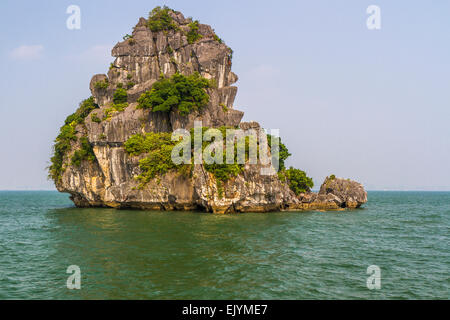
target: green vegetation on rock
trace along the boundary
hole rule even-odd
[[[140,187],[142,187],[158,175],[162,175],[172,169],[176,168],[176,166],[171,159],[171,152],[176,143],[175,141],[171,141],[171,133],[154,133],[150,132],[145,134],[137,134],[132,136],[125,142],[124,147],[127,153],[133,156],[136,156],[145,153],[147,157],[139,161],[139,166],[142,172],[137,178],[140,182]]]
[[[171,141],[171,133],[146,133],[145,135],[141,134],[137,134],[132,136],[125,142],[124,146],[127,153],[132,156],[137,156],[143,154],[147,154],[145,158],[139,161],[139,166],[142,172],[137,178],[140,182],[140,188],[157,176],[165,174],[170,170],[175,169],[186,177],[192,174],[193,163],[194,139],[191,139],[191,163],[178,165],[174,164],[171,158],[172,149],[179,142]],[[244,164],[237,164],[237,145],[235,142],[234,149],[234,160],[233,164],[226,164],[226,150],[223,151],[223,163],[204,164],[206,171],[212,173],[216,179],[218,188],[221,189],[224,183],[230,179],[235,177],[243,171]],[[249,157],[249,153],[250,137],[245,137],[245,160],[247,161]],[[230,127],[220,127],[215,129],[218,129],[221,133],[226,140],[226,129],[234,129]],[[206,147],[213,142],[202,141],[202,153]],[[210,128],[204,127],[202,130],[202,136]],[[194,137],[194,129],[191,129],[191,137]]]
[[[115,91],[113,95],[113,102],[111,106],[111,107],[105,109],[104,111],[103,120],[105,120],[109,121],[114,113],[125,111],[124,110],[128,107],[128,103],[127,101],[128,97],[127,90],[122,88],[122,85],[115,90]],[[93,122],[95,120],[92,118]]]
[[[101,120],[98,116],[97,113],[93,113],[91,116],[91,120],[94,122],[99,123],[101,122]]]
[[[285,162],[289,156],[291,156],[287,147],[282,142],[280,137],[278,148],[278,152],[279,170],[278,175],[281,181],[287,182],[291,190],[297,195],[301,194],[299,193],[309,192],[313,186],[313,180],[307,176],[305,172],[299,169],[292,168],[286,169]],[[272,163],[276,160],[277,154],[277,150],[271,150],[272,158]],[[269,147],[271,147],[273,136],[268,133],[267,138]]]
[[[163,78],[153,84],[152,89],[142,94],[137,101],[138,105],[137,108],[149,109],[153,112],[168,112],[178,110],[181,115],[186,115],[195,110],[199,110],[208,104],[209,100],[209,96],[205,89],[212,87],[212,83],[208,80],[202,77],[197,73],[187,76],[177,73],[169,78]]]
[[[170,133],[148,133],[144,135],[138,134],[133,136],[128,139],[125,144],[125,149],[127,153],[133,156],[137,156],[145,153],[147,156],[138,163],[142,173],[137,178],[140,182],[141,189],[147,183],[156,177],[164,174],[173,169],[177,170],[185,175],[192,173],[192,164],[175,165],[171,158],[172,149],[178,142],[171,141],[171,137]],[[310,191],[314,184],[311,178],[307,177],[306,172],[292,167],[285,169],[285,160],[291,155],[286,147],[280,140],[279,147],[279,158],[280,170],[278,174],[280,179],[288,184],[290,188],[296,195]],[[234,149],[234,161],[231,165],[226,163],[226,151],[224,145],[223,156],[223,164],[214,163],[210,164],[204,163],[204,168],[209,172],[213,174],[216,179],[219,196],[223,197],[223,184],[243,171],[244,165],[238,164],[237,153],[237,145],[235,142]],[[245,142],[245,160],[247,161],[249,157],[249,149],[251,137],[247,136]],[[230,127],[221,127],[218,128],[226,142],[226,130]],[[202,153],[212,142],[210,141],[202,141]],[[191,150],[193,153],[194,147],[194,139],[191,139]],[[202,130],[202,137],[209,128],[204,127]],[[268,135],[268,142],[270,147],[272,136]],[[191,129],[191,136],[194,137],[194,129]],[[193,161],[193,154],[191,154],[191,161]]]
[[[71,151],[71,143],[77,141],[76,133],[77,133],[75,128],[78,124],[82,124],[91,111],[99,107],[94,101],[94,97],[90,97],[80,103],[79,107],[76,112],[66,118],[65,123],[60,129],[60,132],[56,139],[53,148],[53,155],[51,158],[51,164],[48,169],[49,171],[49,178],[56,182],[59,180],[64,169],[63,164],[65,155]]]
[[[76,124],[80,124],[84,122],[84,119],[88,116],[91,111],[99,107],[94,101],[94,100],[93,96],[89,98],[84,100],[80,103],[79,107],[76,112],[66,118],[65,123],[67,125],[72,123],[73,122]]]
[[[297,195],[301,193],[309,192],[314,185],[312,179],[306,175],[304,171],[290,167],[289,169],[285,170],[279,172],[279,176],[281,180],[285,180],[289,185],[290,189]]]
[[[135,41],[132,35],[126,34],[123,38],[124,41],[128,41],[130,45],[132,45],[136,42]]]
[[[233,55],[234,51],[230,48],[229,49],[228,57],[231,64],[232,58],[233,60]]]
[[[128,108],[128,103],[121,103],[117,104],[113,104],[112,107],[110,107],[105,109],[104,112],[103,120],[105,120],[109,121],[113,115],[114,114],[118,112],[124,111],[127,106]]]
[[[288,157],[291,156],[287,147],[281,142],[281,138],[279,138],[278,152],[279,170],[285,170],[285,162]],[[274,162],[277,156],[277,150],[272,150],[272,163]],[[267,135],[267,140],[269,147],[271,147],[272,139],[272,135],[268,134]]]
[[[217,34],[214,34],[213,36],[214,40],[221,44],[222,42],[223,44],[223,40],[219,37],[218,38]]]
[[[122,104],[127,102],[128,95],[126,90],[125,89],[120,87],[116,89],[113,95],[113,103],[116,104]]]
[[[93,151],[92,147],[86,136],[80,138],[81,147],[80,149],[75,151],[71,159],[71,164],[77,167],[79,167],[84,160],[93,161],[95,160],[95,155]]]
[[[154,32],[172,30],[177,30],[178,27],[169,14],[173,10],[166,6],[163,7],[157,6],[150,12],[147,24],[150,30]]]
[[[230,179],[240,174],[243,170],[244,164],[238,164],[237,153],[237,142],[234,145],[234,160],[232,164],[226,164],[226,149],[223,150],[223,163],[221,164],[216,163],[208,164],[204,163],[204,166],[207,171],[213,174],[217,181],[219,190],[221,185]],[[245,160],[247,161],[249,157],[249,151],[250,137],[245,137]],[[217,128],[221,133],[225,142],[226,140],[226,129],[235,129],[231,127],[222,126],[222,127]],[[206,147],[213,142],[203,141],[202,144],[202,153]],[[211,128],[206,127],[202,127],[202,136],[204,136],[206,131]],[[191,149],[194,150],[194,139],[192,139],[191,144]],[[191,129],[191,137],[194,137],[194,129]],[[226,147],[224,142],[224,148]]]
[[[187,40],[189,44],[192,44],[199,40],[203,37],[199,32],[199,21],[197,20],[195,21],[194,21],[189,24],[189,28],[190,28],[187,34]]]
[[[51,164],[49,168],[49,178],[53,179],[55,182],[59,180],[63,171],[63,165],[64,157],[71,149],[71,142],[77,140],[75,133],[75,126],[71,124],[61,126],[60,133],[55,140],[55,143],[53,147],[53,155],[51,158]]]
[[[95,82],[94,84],[94,88],[99,90],[102,89],[100,90],[105,90],[109,87],[109,83],[108,79],[106,79],[104,80]]]

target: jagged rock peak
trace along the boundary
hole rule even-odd
[[[231,85],[239,79],[231,70],[232,62],[232,51],[215,33],[211,26],[187,19],[180,12],[169,10],[168,13],[174,26],[168,29],[151,29],[150,19],[140,18],[131,35],[126,35],[122,41],[116,44],[112,50],[112,54],[116,59],[111,65],[107,75],[95,75],[92,79],[90,87],[92,94],[99,105],[105,105],[111,102],[115,90],[119,86],[127,86],[129,90],[128,99],[130,103],[136,102],[140,95],[151,88],[153,84],[162,76],[169,77],[176,73],[187,75],[197,72],[206,79],[213,80],[216,85],[218,94],[222,99],[217,103],[225,105],[227,109],[232,108],[237,88]],[[97,84],[102,80],[108,83],[107,89]]]

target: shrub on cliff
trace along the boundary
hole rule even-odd
[[[78,168],[83,160],[94,161],[95,159],[95,155],[93,151],[92,147],[87,137],[81,137],[80,139],[81,147],[80,149],[75,151],[71,159],[71,164],[77,166]]]
[[[195,110],[199,110],[208,104],[209,100],[209,96],[205,89],[213,86],[210,81],[202,77],[197,73],[187,76],[177,73],[170,78],[164,78],[154,83],[151,90],[143,93],[137,101],[138,105],[137,108],[151,109],[154,112],[168,112],[178,110],[181,115],[186,115]]]
[[[117,104],[113,104],[112,107],[106,108],[104,111],[103,120],[107,120],[107,121],[111,120],[112,116],[117,113],[125,110],[126,107],[128,107],[128,103],[119,103]]]
[[[162,175],[174,168],[183,175],[188,176],[192,173],[194,154],[194,138],[191,139],[191,163],[177,165],[173,163],[171,156],[172,151],[174,147],[178,142],[172,141],[170,133],[153,133],[151,132],[144,135],[140,134],[133,135],[125,142],[124,147],[127,153],[132,156],[137,156],[143,154],[147,154],[146,158],[139,161],[139,166],[141,170],[141,174],[136,177],[140,182],[140,188],[157,176]],[[218,188],[221,189],[224,183],[231,178],[236,176],[243,171],[244,165],[238,164],[237,153],[237,145],[235,142],[234,149],[234,161],[231,165],[226,163],[226,149],[223,153],[223,163],[219,164],[215,163],[211,164],[204,163],[204,168],[209,172],[213,174],[216,179]],[[250,137],[246,137],[245,142],[245,159],[248,160],[249,156],[249,151]],[[226,130],[232,127],[223,127],[215,128],[221,131],[222,137],[226,138]],[[202,153],[211,142],[206,141],[202,141]],[[202,136],[210,128],[202,127]],[[191,129],[191,137],[194,137],[194,129]]]
[[[147,24],[150,30],[154,32],[162,31],[167,30],[176,30],[179,28],[175,23],[172,18],[168,13],[173,10],[166,6],[163,7],[157,6],[150,12]]]
[[[80,103],[79,107],[76,111],[76,112],[66,118],[65,123],[66,125],[75,122],[75,124],[79,124],[84,122],[84,119],[88,116],[91,111],[100,107],[94,102],[94,98],[92,96],[89,98],[84,100]]]
[[[218,35],[214,33],[213,37],[215,41],[216,41],[221,44],[223,43],[223,41]]]
[[[244,165],[238,163],[237,143],[235,141],[234,146],[234,159],[232,164],[226,163],[226,149],[223,150],[223,164],[215,163],[210,164],[204,163],[205,170],[213,174],[217,181],[219,189],[225,182],[234,177],[240,174],[243,170]],[[245,161],[249,160],[249,141],[250,137],[245,137]],[[225,142],[227,137],[226,132],[227,129],[233,129],[232,127],[222,126],[217,128],[221,133]],[[202,141],[202,153],[205,149],[211,142],[206,141]],[[206,131],[211,128],[206,127],[202,127],[202,136],[204,136]],[[194,139],[191,139],[191,150],[194,151]],[[191,137],[194,137],[194,129],[190,130]],[[224,149],[226,146],[224,143]],[[193,153],[192,155],[191,155],[193,160]]]
[[[101,122],[101,120],[98,116],[97,113],[93,113],[91,116],[91,118],[92,122],[99,123]]]
[[[299,193],[309,192],[314,185],[312,179],[306,175],[305,171],[291,167],[287,170],[285,166],[285,162],[289,156],[291,156],[287,147],[282,142],[280,137],[278,148],[278,150],[273,149],[271,150],[272,158],[272,164],[278,156],[279,168],[278,175],[281,181],[285,181],[289,186],[292,191],[297,195],[301,194]],[[273,136],[267,133],[267,139],[269,147],[271,147]]]
[[[104,80],[95,82],[94,84],[94,88],[99,90],[102,89],[100,90],[105,90],[109,87],[109,83],[108,79],[106,79]]]
[[[140,182],[140,187],[142,187],[158,175],[163,175],[171,169],[177,168],[176,167],[171,158],[171,152],[176,143],[177,142],[171,140],[171,133],[157,133],[149,132],[151,133],[133,135],[125,142],[124,147],[127,153],[133,156],[137,156],[146,152],[147,156],[139,161],[139,166],[141,170],[141,174],[136,177]]]
[[[288,170],[280,171],[279,175],[281,180],[285,180],[289,185],[290,189],[297,195],[301,193],[309,192],[314,185],[312,179],[306,175],[304,171],[290,167]]]
[[[142,185],[147,183],[158,175],[163,175],[171,169],[175,168],[176,166],[171,160],[171,153],[174,145],[168,144],[163,144],[156,150],[150,151],[147,156],[147,157],[139,161],[139,166],[143,173],[137,177],[141,184]]]
[[[126,141],[124,146],[127,153],[132,156],[137,156],[143,154],[148,155],[138,163],[142,173],[137,178],[140,182],[140,188],[157,176],[162,175],[172,169],[177,170],[185,175],[191,174],[193,160],[194,158],[194,129],[191,129],[191,163],[179,165],[174,164],[171,157],[172,150],[178,142],[172,141],[170,133],[150,133],[133,135]],[[301,193],[310,191],[313,186],[313,180],[308,177],[304,171],[291,167],[286,170],[284,162],[290,155],[286,146],[279,141],[279,153],[280,167],[279,176],[280,180],[285,181],[297,196]],[[237,154],[237,143],[234,144],[234,160],[232,164],[226,164],[226,144],[224,144],[223,157],[223,164],[213,163],[211,164],[203,163],[205,170],[213,174],[216,179],[219,194],[223,193],[223,184],[243,171],[244,165],[238,163]],[[250,141],[251,137],[245,137],[245,160],[249,160]],[[225,142],[226,140],[226,130],[232,127],[223,127],[215,128],[220,131]],[[202,140],[202,152],[213,142]],[[211,128],[204,127],[202,130],[202,136],[204,136],[206,131]],[[268,135],[269,144],[273,136]]]
[[[99,107],[94,101],[93,97],[90,98],[83,100],[80,104],[76,112],[66,118],[65,123],[60,129],[60,132],[56,139],[53,148],[53,155],[51,158],[51,164],[48,169],[49,171],[49,178],[53,179],[55,182],[60,179],[63,169],[64,156],[71,150],[71,141],[77,141],[75,126],[82,123],[91,111]]]
[[[189,29],[190,28],[187,34],[187,40],[189,44],[193,44],[194,43],[203,37],[199,32],[199,21],[197,20],[193,22],[192,21],[189,25]]]
[[[278,154],[279,167],[279,170],[285,170],[285,162],[287,158],[291,156],[287,147],[281,142],[281,137],[279,140],[278,153],[277,150],[271,150],[272,158],[272,162],[273,164]],[[271,147],[272,139],[272,135],[268,134],[267,135],[267,140],[269,147]]]
[[[136,42],[135,41],[132,35],[126,34],[123,38],[124,41],[128,41],[129,44],[132,45]]]
[[[127,102],[127,98],[128,98],[126,89],[122,88],[117,88],[114,93],[113,96],[113,103],[116,104],[122,104]]]
[[[60,177],[63,170],[63,165],[64,157],[71,149],[71,141],[76,141],[77,139],[75,133],[74,125],[67,124],[60,128],[60,133],[55,140],[55,143],[53,147],[53,155],[51,158],[51,164],[49,167],[49,178],[53,179],[56,182]]]
[[[124,146],[127,153],[133,156],[139,155],[143,153],[147,153],[159,149],[163,145],[173,145],[176,143],[171,141],[171,134],[162,132],[163,133],[157,133],[149,132],[144,135],[142,134],[137,134],[132,136],[125,142]]]

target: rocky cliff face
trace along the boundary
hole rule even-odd
[[[141,173],[139,162],[143,156],[131,156],[125,151],[124,144],[134,134],[150,132],[170,132],[179,128],[192,129],[196,120],[201,120],[204,127],[217,127],[224,126],[260,129],[258,123],[240,123],[244,113],[235,109],[233,104],[238,89],[233,84],[239,79],[231,70],[232,50],[223,43],[209,25],[197,24],[199,38],[190,42],[188,35],[193,23],[191,19],[186,19],[181,13],[169,10],[169,14],[176,28],[152,32],[146,19],[140,18],[131,35],[111,49],[115,59],[107,74],[94,75],[89,86],[97,108],[89,113],[82,123],[75,124],[76,139],[70,140],[70,150],[63,156],[63,168],[55,183],[58,191],[70,193],[75,204],[80,207],[96,207],[133,208],[163,210],[187,210],[200,209],[212,212],[255,212],[324,208],[333,209],[345,207],[358,207],[368,199],[361,185],[341,179],[326,180],[318,195],[311,193],[296,196],[286,182],[282,182],[277,175],[261,175],[261,164],[245,164],[242,172],[222,185],[217,183],[217,179],[200,164],[194,165],[190,177],[172,170],[152,180],[141,188],[135,177]],[[182,116],[176,109],[169,112],[153,112],[148,109],[136,109],[138,98],[147,91],[163,76],[167,78],[177,73],[190,75],[196,72],[216,85],[206,90],[210,98],[208,104],[200,110]],[[86,137],[93,150],[92,159],[82,161],[76,166],[72,164],[74,153],[82,148],[82,137]],[[114,94],[118,88],[127,88],[127,106],[121,110],[112,108]]]

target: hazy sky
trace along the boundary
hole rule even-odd
[[[318,187],[326,175],[331,174],[360,181],[369,189],[410,190],[450,190],[450,1],[321,0],[299,1],[151,1],[114,1],[110,0],[32,1],[2,0],[0,4],[0,71],[0,116],[2,121],[0,131],[3,142],[0,164],[0,189],[53,189],[46,172],[53,142],[66,116],[74,112],[81,100],[90,96],[89,83],[91,76],[97,73],[106,73],[112,59],[110,52],[114,44],[131,31],[140,16],[146,16],[154,6],[165,4],[214,27],[218,35],[234,50],[233,71],[240,77],[235,108],[246,112],[243,120],[257,120],[264,128],[279,128],[282,139],[292,154],[287,164],[306,170]],[[81,30],[68,30],[66,9],[71,3],[81,7]],[[366,8],[373,4],[381,7],[381,30],[368,30]]]

